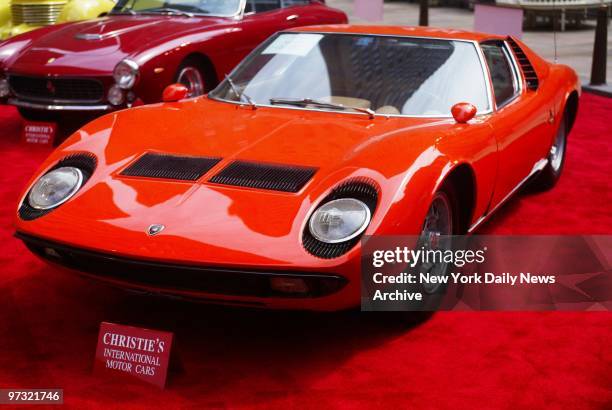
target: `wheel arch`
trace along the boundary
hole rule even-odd
[[[567,116],[568,123],[567,124],[567,132],[569,133],[573,126],[577,115],[579,103],[579,96],[578,91],[574,90],[570,92],[566,100],[565,105],[564,112]]]
[[[218,85],[219,80],[217,74],[216,69],[213,62],[206,54],[199,52],[191,52],[183,57],[180,61],[178,67],[177,67],[175,76],[177,75],[180,68],[186,62],[190,60],[196,61],[204,71],[205,79],[205,86],[207,92]]]
[[[455,165],[451,168],[443,175],[435,189],[434,194],[446,184],[451,184],[457,196],[457,210],[460,222],[459,228],[459,232],[463,234],[467,233],[471,225],[476,204],[476,175],[472,167],[469,163],[463,162]]]

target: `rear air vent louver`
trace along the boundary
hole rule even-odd
[[[176,180],[189,181],[195,181],[202,177],[202,176],[220,162],[221,158],[200,157],[178,156],[166,154],[147,153],[120,173],[123,176],[129,176]]]
[[[97,163],[96,157],[92,154],[88,153],[79,153],[75,154],[72,154],[62,159],[54,166],[47,171],[47,173],[62,167],[74,167],[80,169],[83,175],[83,179],[81,187],[84,186],[95,170]],[[33,220],[45,215],[50,212],[55,208],[44,210],[36,209],[30,206],[28,201],[29,191],[18,210],[20,218],[27,221]]]
[[[370,209],[372,216],[376,210],[378,199],[378,191],[375,187],[374,183],[364,178],[356,178],[344,182],[336,187],[319,205],[320,206],[330,201],[343,198],[352,198],[357,199],[365,203]],[[330,259],[338,257],[344,254],[354,247],[360,241],[361,235],[348,241],[340,243],[326,243],[318,240],[312,236],[307,223],[303,233],[303,245],[306,250],[313,255],[323,259]]]
[[[316,168],[266,164],[243,161],[235,161],[226,167],[218,174],[211,178],[209,182],[219,184],[261,189],[294,193],[300,191],[312,177],[316,171]]]
[[[539,86],[539,80],[536,73],[534,68],[524,52],[518,44],[509,36],[507,40],[510,47],[511,47],[524,74],[528,88],[531,90],[537,90]]]

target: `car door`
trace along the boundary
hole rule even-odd
[[[519,186],[528,177],[543,158],[544,154],[543,148],[546,140],[543,136],[543,132],[547,132],[548,118],[542,115],[542,110],[529,103],[531,91],[526,91],[522,77],[511,50],[505,42],[496,40],[480,43],[486,61],[492,86],[496,108],[495,112],[489,120],[498,146],[499,157],[498,176],[495,190],[492,201],[493,206],[501,202]]]
[[[226,31],[223,36],[223,40],[219,41],[214,47],[217,55],[223,55],[223,58],[218,60],[223,62],[223,67],[220,67],[220,71],[226,73],[230,71],[241,61],[255,48],[273,34],[288,27],[288,23],[281,7],[281,0],[246,0],[244,12],[241,18],[232,23],[232,29]],[[210,52],[212,46],[208,45],[208,51]]]
[[[259,43],[278,31],[284,30],[294,25],[294,20],[283,6],[282,0],[246,0],[245,16],[244,21],[250,24],[251,33],[253,36],[253,40]]]
[[[337,24],[347,22],[342,19],[337,10],[332,9],[319,2],[314,2],[310,0],[281,0],[281,5],[285,13],[285,18],[287,22],[287,28],[323,24]]]

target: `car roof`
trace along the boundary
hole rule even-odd
[[[354,25],[348,24],[346,25],[319,25],[295,28],[288,31],[307,32],[343,33],[352,34],[364,34],[390,36],[403,36],[426,37],[455,40],[459,40],[482,41],[492,39],[504,39],[504,36],[453,29],[427,27],[409,26],[390,26],[368,25]]]

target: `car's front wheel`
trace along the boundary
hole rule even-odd
[[[195,97],[205,94],[206,90],[205,74],[199,63],[193,59],[187,59],[178,70],[176,82],[184,85],[189,89],[188,98]]]

